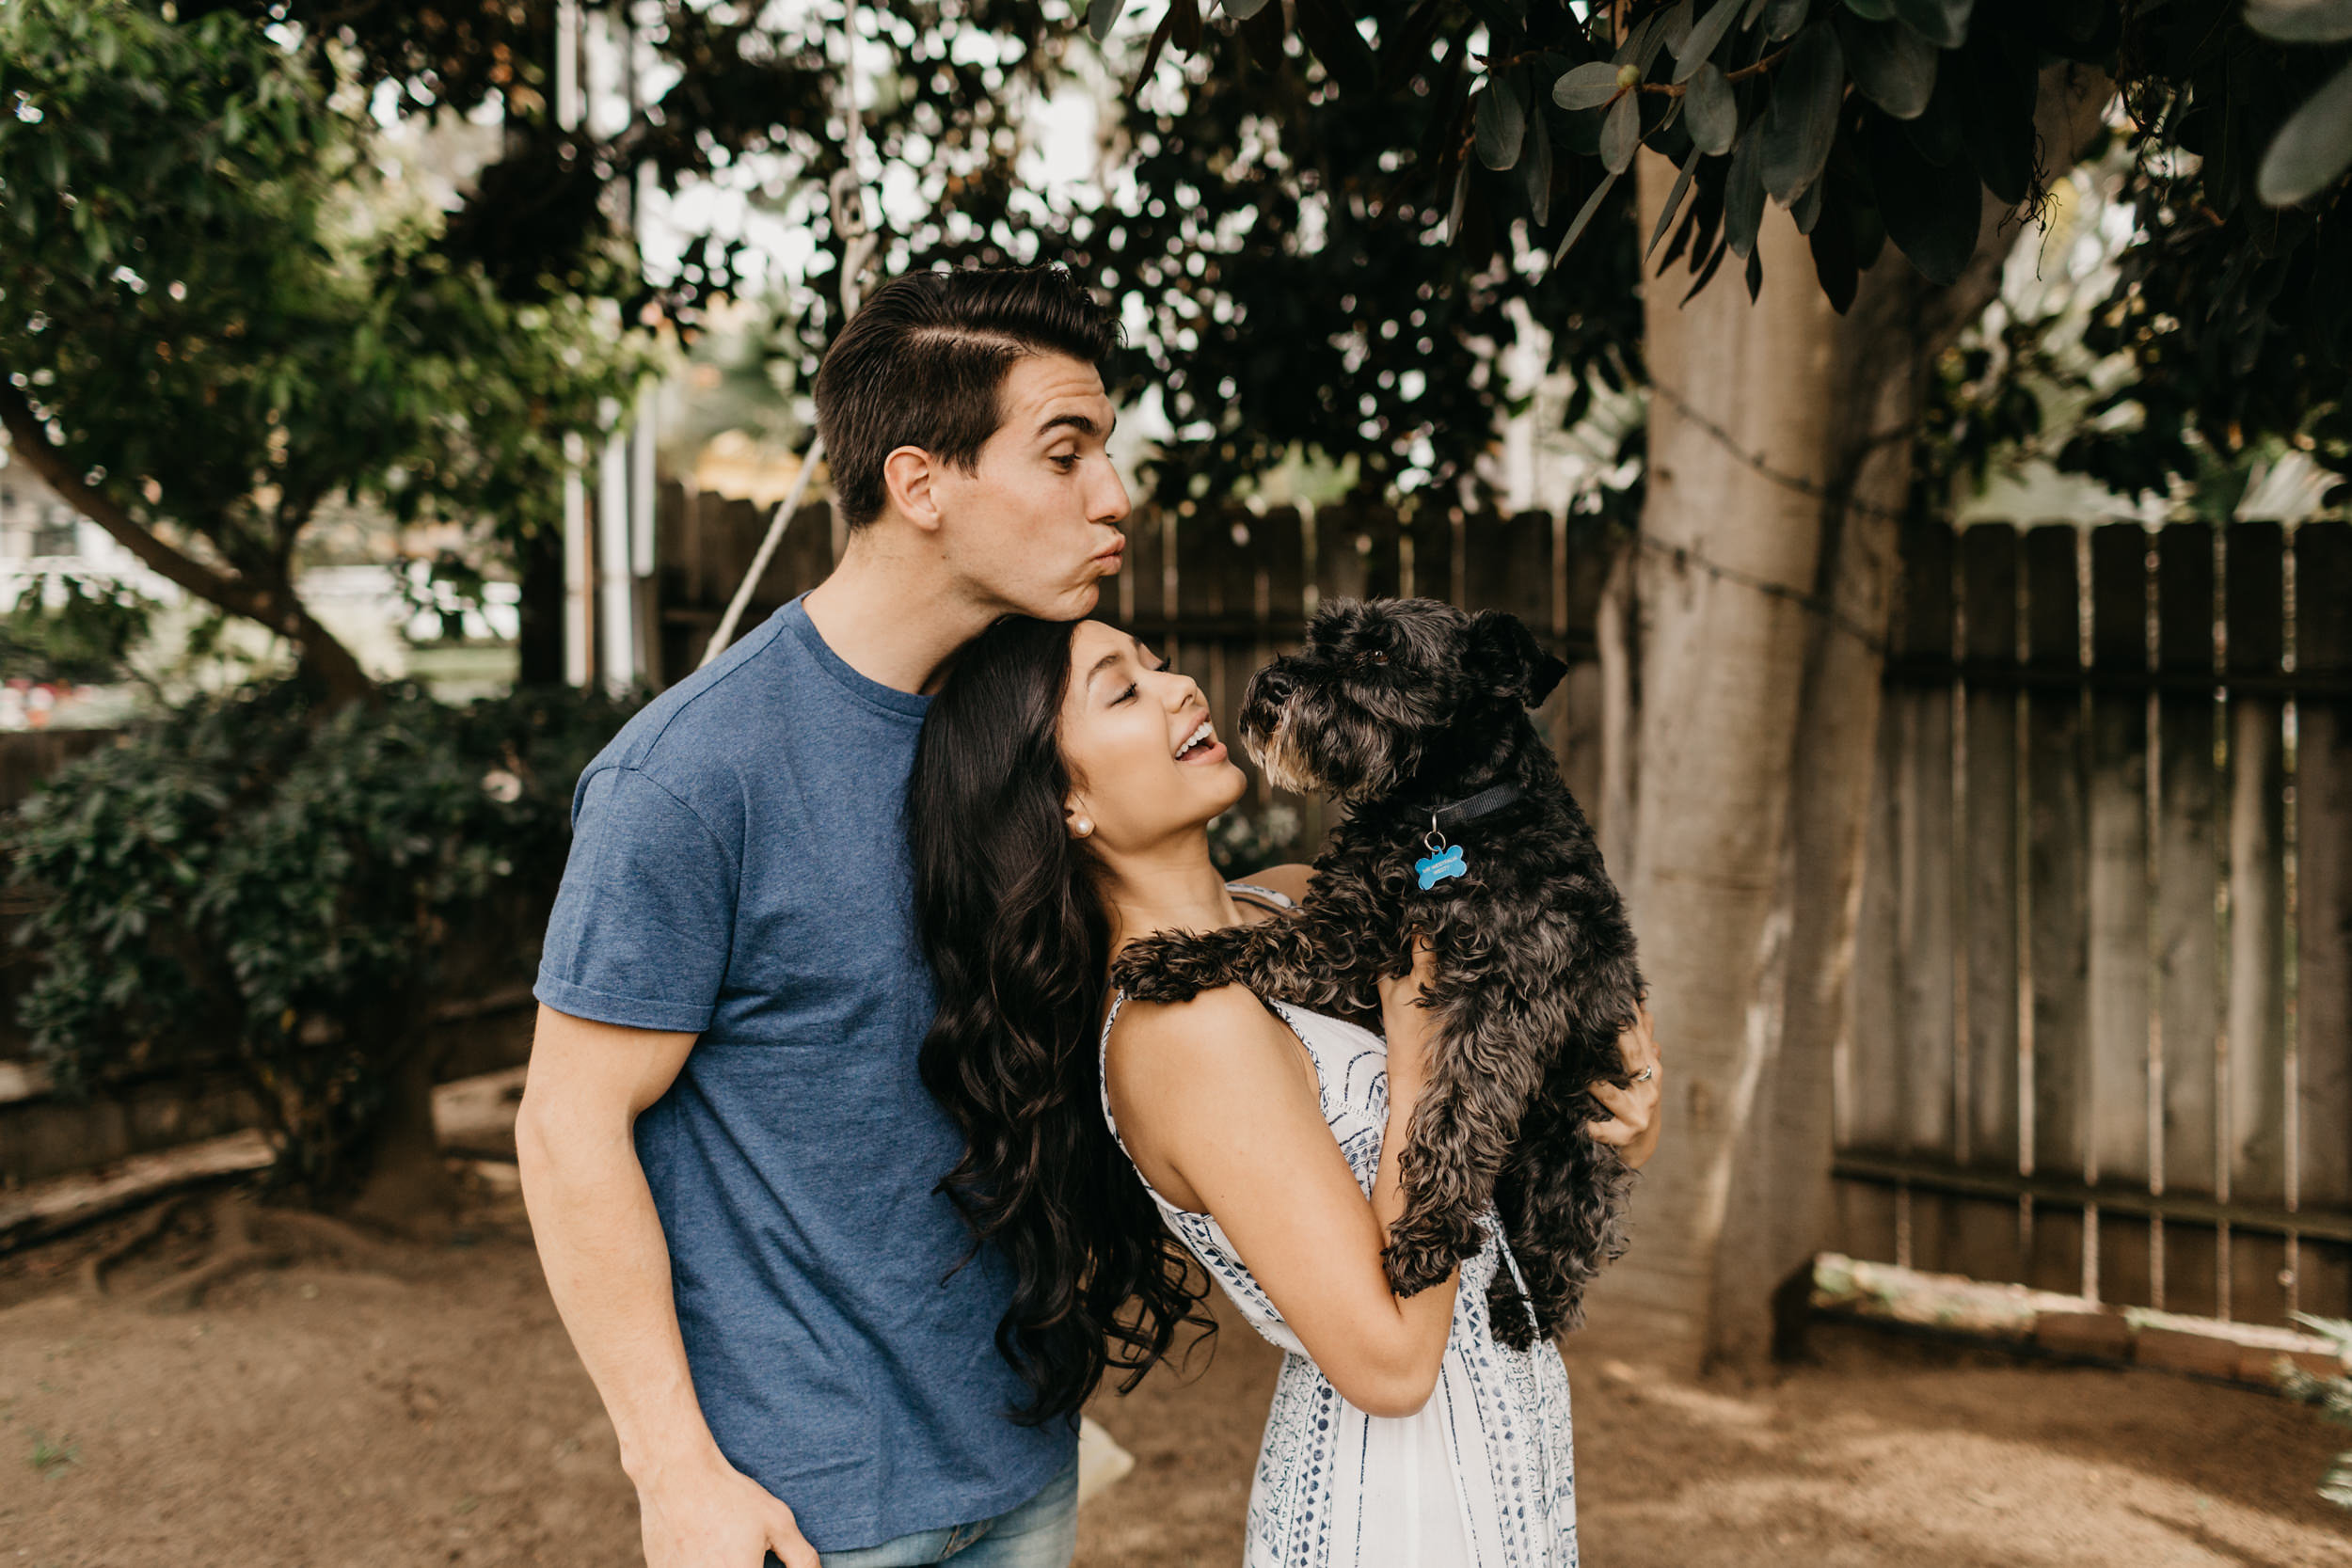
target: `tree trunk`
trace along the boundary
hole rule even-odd
[[[1895,523],[1910,488],[1912,433],[1934,357],[1993,296],[2014,228],[1990,205],[1976,263],[1949,289],[1931,288],[1889,246],[1840,318],[1820,293],[1807,245],[1783,209],[1770,207],[1759,238],[1765,282],[1756,302],[1730,274],[1683,306],[1674,278],[1645,293],[1645,355],[1653,379],[1643,537],[1615,575],[1602,625],[1611,690],[1602,832],[1635,923],[1669,1078],[1666,1132],[1636,1199],[1633,1248],[1596,1292],[1590,1331],[1597,1344],[1695,1370],[1714,1363],[1752,1367],[1788,1346],[1828,1218],[1834,1046],[1844,1029],[1885,634],[1899,566]],[[2043,140],[2061,166],[2088,139],[2107,85],[2054,71],[2043,82]],[[1638,170],[1642,233],[1650,231],[1675,170],[1647,151]]]
[[[379,689],[351,653],[299,603],[290,581],[270,591],[294,605],[284,629],[295,645],[301,671],[325,688],[333,709],[373,699]]]
[[[566,607],[563,539],[555,530],[542,529],[523,538],[516,546],[519,583],[517,683],[523,686],[554,686],[564,681],[564,628]]]
[[[403,1053],[385,1084],[387,1101],[369,1144],[360,1153],[360,1164],[366,1174],[359,1191],[347,1211],[350,1217],[410,1237],[433,1240],[448,1232],[454,1212],[454,1194],[433,1120],[433,1096],[437,1074],[432,1053],[418,1047]]]

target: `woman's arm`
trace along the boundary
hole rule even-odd
[[[1367,1200],[1321,1113],[1311,1065],[1289,1029],[1246,990],[1229,987],[1175,1006],[1128,1005],[1112,1034],[1107,1072],[1114,1114],[1144,1176],[1173,1203],[1214,1215],[1269,1299],[1342,1396],[1373,1416],[1406,1416],[1422,1408],[1434,1389],[1452,1322],[1458,1273],[1406,1300],[1391,1293],[1381,1261],[1390,1227],[1404,1207],[1396,1158],[1422,1087],[1427,1013],[1401,1005],[1391,1007],[1390,1115],[1371,1198]],[[1418,982],[1398,983],[1406,1004],[1418,993]]]

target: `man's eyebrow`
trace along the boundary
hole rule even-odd
[[[1090,416],[1075,412],[1067,412],[1050,417],[1038,428],[1041,436],[1060,427],[1068,427],[1089,436],[1098,434],[1097,427]],[[1101,432],[1106,439],[1110,431],[1115,431],[1118,418],[1114,413],[1107,430]]]

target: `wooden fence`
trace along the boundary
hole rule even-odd
[[[1570,673],[1537,716],[1559,750],[1565,777],[1581,800],[1597,806],[1600,781],[1600,690],[1594,626],[1608,562],[1596,522],[1533,513],[1506,517],[1429,512],[1407,523],[1388,508],[1272,509],[1263,513],[1238,508],[1185,518],[1140,511],[1126,525],[1130,544],[1120,575],[1104,585],[1098,614],[1133,631],[1201,685],[1219,732],[1233,736],[1242,690],[1251,672],[1296,641],[1316,602],[1327,596],[1418,594],[1516,613],[1571,665]],[[749,502],[691,494],[672,483],[660,495],[662,669],[673,679],[691,669],[764,531],[766,513]],[[829,507],[818,503],[796,515],[754,597],[745,626],[823,578],[837,549]],[[1273,790],[1260,780],[1255,802],[1293,806],[1303,824],[1294,848],[1310,850],[1323,832],[1322,804]]]
[[[2279,1323],[2294,1309],[2352,1316],[2352,527],[2244,525],[1917,527],[1907,531],[1904,590],[1891,641],[1848,1038],[1836,1048],[1838,1245],[1852,1255],[2183,1312]],[[1321,596],[1418,594],[1518,613],[1572,664],[1541,715],[1578,798],[1600,819],[1601,695],[1594,630],[1608,553],[1591,520],[1342,508],[1134,518],[1127,562],[1102,609],[1199,677],[1227,735],[1249,672],[1290,643]],[[665,494],[665,657],[687,669],[757,543],[760,513],[672,489]],[[821,505],[797,517],[757,598],[771,607],[822,578],[836,544]],[[1325,827],[1319,805],[1295,801],[1308,849]]]
[[[2352,1309],[2352,531],[2341,523],[2230,525],[1914,528],[1905,541],[1906,578],[1888,670],[1849,1038],[1839,1049],[1836,1104],[1841,1243],[1854,1255],[2176,1311],[2276,1324],[2296,1309],[2344,1316]]]

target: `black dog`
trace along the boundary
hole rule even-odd
[[[1244,745],[1279,786],[1331,794],[1351,809],[1321,858],[1312,899],[1296,916],[1196,936],[1166,933],[1130,945],[1113,967],[1113,980],[1139,1000],[1177,1001],[1230,982],[1318,1011],[1377,1018],[1376,978],[1409,969],[1409,934],[1425,933],[1437,958],[1429,1001],[1441,1019],[1428,1085],[1399,1161],[1406,1202],[1385,1254],[1388,1276],[1399,1295],[1427,1288],[1484,1244],[1481,1216],[1494,1205],[1534,1302],[1534,1324],[1507,1270],[1498,1272],[1488,1298],[1495,1333],[1517,1349],[1581,1322],[1581,1291],[1602,1263],[1621,1254],[1628,1168],[1582,1129],[1610,1114],[1586,1091],[1592,1081],[1629,1082],[1616,1041],[1644,994],[1631,931],[1584,817],[1561,780],[1549,747],[1528,716],[1566,671],[1515,617],[1419,600],[1330,601],[1312,618],[1303,651],[1279,658],[1251,678],[1241,715]]]

